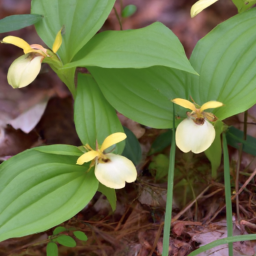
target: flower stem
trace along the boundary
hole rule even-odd
[[[172,141],[170,153],[169,164],[168,174],[167,187],[167,194],[166,209],[164,225],[163,247],[163,251],[162,256],[168,256],[169,246],[170,231],[171,227],[172,212],[173,192],[174,171],[175,165],[175,151],[176,147],[175,140],[175,107],[173,103],[173,120],[172,137]]]
[[[116,16],[118,20],[120,26],[120,30],[123,30],[122,25],[122,23],[117,11],[115,5],[114,8],[113,8]]]
[[[225,192],[226,210],[227,230],[227,237],[232,237],[233,235],[233,230],[232,211],[232,206],[231,191],[230,174],[229,159],[229,155],[228,150],[226,136],[224,132],[223,134],[223,145],[224,165],[224,174]],[[229,256],[233,256],[233,243],[228,243],[229,252]]]

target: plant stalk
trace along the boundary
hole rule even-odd
[[[163,251],[162,256],[168,256],[169,248],[170,231],[171,227],[172,212],[173,192],[174,177],[175,161],[175,151],[176,147],[175,138],[175,107],[173,102],[173,124],[172,141],[170,153],[169,164],[168,174],[167,187],[167,194],[166,209],[164,225],[163,246]]]
[[[232,212],[232,208],[231,189],[230,175],[229,156],[227,142],[225,133],[223,133],[223,145],[224,165],[224,174],[225,192],[226,210],[227,230],[227,237],[232,237],[233,235],[233,227]],[[229,252],[229,256],[233,256],[233,243],[228,243]]]

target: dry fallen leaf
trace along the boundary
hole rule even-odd
[[[192,232],[188,232],[192,237],[192,241],[194,241],[200,244],[200,247],[210,243],[219,239],[221,239],[227,237],[227,227],[226,220],[222,220],[222,221],[217,222],[210,225],[199,232],[193,234]],[[234,256],[238,256],[243,255],[251,256],[255,255],[256,251],[254,249],[255,243],[250,241],[245,241],[247,242],[239,242],[233,243],[234,249]],[[210,255],[221,256],[227,256],[229,255],[228,250],[228,246],[229,245],[225,244],[223,245],[217,246],[213,248],[199,254],[197,255],[200,256],[206,256]],[[233,235],[242,235],[240,230],[238,229],[236,225],[233,225]],[[233,220],[233,224],[235,222],[234,218]]]
[[[17,129],[21,129],[23,132],[28,133],[34,129],[34,128],[40,120],[46,108],[48,100],[48,98],[44,98],[46,99],[41,99],[43,100],[25,111],[16,118],[8,122],[8,124],[12,125],[13,128]]]

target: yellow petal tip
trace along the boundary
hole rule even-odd
[[[106,149],[126,139],[127,137],[125,133],[121,132],[116,132],[118,133],[114,133],[110,135],[104,140],[102,145],[101,148],[101,152],[102,152]]]
[[[185,99],[177,98],[176,98],[172,100],[172,102],[185,108],[187,108],[193,111],[197,110],[196,109],[195,105],[191,102]]]
[[[52,51],[55,53],[58,51],[62,43],[62,37],[61,33],[62,31],[62,27],[58,32],[56,36],[55,40],[53,44]]]

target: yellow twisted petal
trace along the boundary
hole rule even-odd
[[[77,163],[75,164],[81,165],[94,159],[98,156],[100,155],[100,153],[96,151],[90,151],[85,153],[77,159]]]
[[[119,133],[115,133],[108,136],[104,141],[102,145],[100,151],[101,149],[101,153],[102,152],[106,149],[112,146],[113,145],[117,144],[117,143],[122,141],[126,139],[126,137],[127,137],[125,133],[117,132]]]
[[[28,43],[24,40],[18,37],[12,36],[9,36],[5,37],[2,41],[2,43],[12,44],[18,47],[23,49],[24,53],[26,54],[30,52],[31,52],[31,48],[33,52],[33,50]]]
[[[176,98],[171,101],[178,105],[183,106],[181,107],[187,108],[193,111],[196,111],[196,108],[194,104],[189,101],[185,99],[177,98]]]

